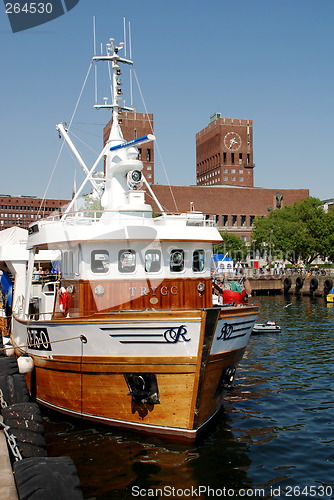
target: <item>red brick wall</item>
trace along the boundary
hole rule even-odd
[[[124,139],[128,141],[153,133],[153,114],[140,113],[134,112],[122,112],[119,118],[121,122],[121,126]],[[149,142],[139,146],[141,153],[139,159],[143,160],[144,167],[143,172],[147,180],[150,184],[154,184],[154,142]],[[104,143],[105,144],[109,136],[112,121],[109,121],[107,125],[105,126],[103,131]]]
[[[281,206],[291,205],[295,203],[303,200],[309,196],[309,189],[276,189],[229,187],[223,186],[219,187],[203,186],[174,186],[154,185],[152,188],[157,198],[166,211],[175,212],[186,212],[191,210],[191,205],[196,210],[209,215],[218,215],[218,225],[219,229],[225,229],[240,236],[247,236],[249,239],[251,228],[251,217],[268,214],[270,210],[275,209],[277,204],[276,196],[277,192],[282,197]],[[154,210],[159,211],[151,196],[148,192],[146,195],[147,202],[153,206]],[[227,225],[223,227],[222,216],[228,216]],[[237,217],[233,226],[233,216]]]
[[[218,118],[202,130],[196,134],[196,165],[197,185],[232,185],[253,187],[254,183],[253,168],[254,168],[253,157],[253,127],[252,120],[224,118]],[[241,137],[241,145],[237,150],[232,151],[225,145],[224,138],[230,132],[235,132]]]

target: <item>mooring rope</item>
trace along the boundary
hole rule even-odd
[[[81,335],[73,337],[70,338],[62,339],[51,341],[38,342],[38,343],[23,345],[17,346],[15,347],[11,345],[11,347],[15,349],[30,348],[33,346],[34,347],[39,345],[52,344],[60,342],[63,342],[77,339],[81,339],[84,337]],[[6,351],[6,347],[2,347],[4,348],[0,348],[0,351]]]

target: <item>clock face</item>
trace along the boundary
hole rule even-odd
[[[235,132],[230,132],[226,134],[224,138],[224,143],[227,148],[232,151],[236,151],[240,148],[242,141],[241,142],[241,137]]]

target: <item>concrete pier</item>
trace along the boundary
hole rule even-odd
[[[331,270],[324,275],[316,275],[308,273],[298,274],[289,274],[277,275],[262,273],[264,274],[255,274],[250,272],[243,274],[243,277],[248,278],[252,289],[252,295],[272,295],[285,293],[290,294],[317,296],[324,296],[329,293],[328,286],[330,284],[334,285],[334,270]],[[215,276],[218,283],[222,285],[227,282],[240,280],[240,275],[234,276],[229,275],[221,276]]]
[[[334,286],[334,274],[320,275],[307,275],[287,275],[279,276],[265,275],[262,277],[250,277],[249,280],[253,291],[252,295],[271,295],[283,293],[300,295],[319,296],[325,296],[328,292],[327,284],[332,282]]]
[[[3,430],[0,430],[0,468],[1,472],[0,491],[0,496],[1,500],[18,500],[18,496],[15,484],[15,482],[9,457],[6,438]]]

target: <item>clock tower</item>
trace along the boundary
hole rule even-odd
[[[254,167],[253,158],[253,137],[252,120],[240,119],[222,118],[220,113],[216,113],[211,116],[209,125],[196,134],[196,185],[221,185],[254,187],[254,182],[253,171]]]

